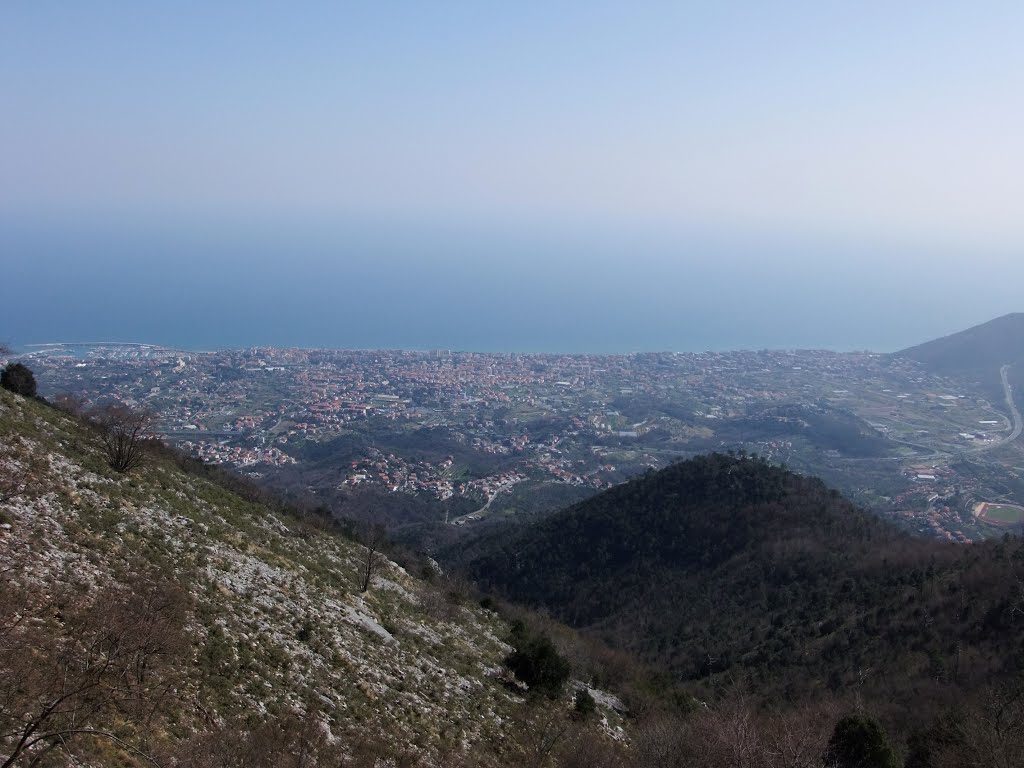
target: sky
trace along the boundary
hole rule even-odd
[[[1017,290],[1024,282],[1024,5],[1017,2],[527,2],[187,2],[152,4],[112,0],[73,4],[13,1],[0,5],[0,258],[6,264],[0,337],[15,343],[108,338],[113,334],[191,347],[271,343],[304,346],[395,346],[576,351],[812,346],[893,349],[1024,308]],[[138,309],[125,329],[124,303]]]

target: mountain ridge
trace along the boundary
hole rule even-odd
[[[1024,362],[1024,311],[1004,315],[981,324],[898,351],[895,356],[916,360],[935,372],[944,373],[967,373],[974,374],[996,372],[1003,365]]]

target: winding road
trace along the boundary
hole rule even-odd
[[[525,478],[520,478],[507,481],[496,488],[488,497],[486,504],[482,507],[474,512],[463,515],[449,521],[446,513],[446,522],[452,525],[462,525],[477,519],[488,511],[491,504],[498,496],[501,492],[510,490],[515,485]]]
[[[450,521],[450,525],[463,525],[475,516],[480,516],[487,511],[493,501],[498,495],[499,491],[496,491],[489,496],[485,505],[476,511],[458,517]]]

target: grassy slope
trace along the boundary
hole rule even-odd
[[[498,678],[507,628],[492,612],[451,602],[388,561],[368,594],[360,595],[356,587],[362,548],[296,519],[286,519],[159,459],[127,477],[108,470],[90,434],[76,421],[43,405],[0,391],[0,464],[7,472],[31,462],[39,474],[41,494],[0,504],[5,529],[0,530],[0,569],[9,569],[14,581],[38,594],[72,588],[86,600],[105,586],[130,582],[132,572],[151,571],[178,584],[187,595],[187,681],[178,689],[171,729],[160,737],[169,742],[191,738],[218,722],[256,722],[293,710],[315,719],[343,745],[371,742],[381,754],[408,755],[431,762],[446,762],[445,756],[470,752],[485,765],[505,748],[502,722],[522,705]]]

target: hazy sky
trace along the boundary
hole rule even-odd
[[[749,344],[828,343],[828,327],[799,334],[801,312],[808,323],[819,291],[834,293],[826,305],[849,315],[874,285],[864,272],[890,280],[875,307],[877,327],[836,340],[835,346],[895,344],[1023,307],[1013,286],[1024,285],[1024,6],[1019,2],[440,2],[428,3],[114,2],[62,3],[9,1],[0,8],[0,257],[22,262],[4,292],[8,303],[26,302],[34,284],[65,279],[45,270],[46,258],[85,259],[102,273],[124,244],[164,236],[164,245],[135,250],[137,260],[196,259],[198,265],[254,271],[248,289],[270,300],[276,273],[266,265],[286,257],[301,274],[339,280],[371,256],[421,270],[418,289],[508,290],[498,275],[514,269],[525,283],[551,269],[559,289],[585,295],[621,292],[645,314],[621,343],[633,349],[670,344],[663,326],[688,320],[666,308],[663,316],[628,295],[660,294],[674,279],[736,289],[719,303],[736,312],[736,298],[776,288],[793,320],[773,334],[760,327]],[[413,293],[390,305],[383,290],[375,310],[423,313],[430,305]],[[248,260],[230,261],[222,247],[225,240],[260,244]],[[448,347],[453,334],[441,326],[422,343]],[[75,286],[68,282],[62,308],[83,318],[86,308],[67,304]],[[15,324],[7,335],[29,342],[30,329]],[[179,236],[176,252],[165,249],[168,230]],[[902,315],[897,304],[906,292],[914,293]]]

